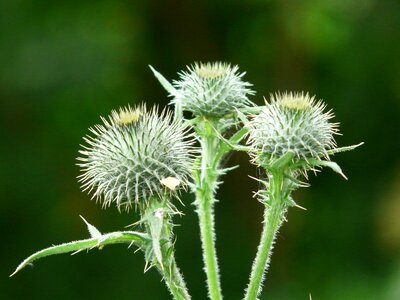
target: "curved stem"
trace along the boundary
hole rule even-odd
[[[261,239],[256,256],[255,260],[253,264],[249,284],[246,291],[245,300],[256,300],[262,290],[262,284],[266,272],[269,265],[275,238],[278,231],[284,219],[284,215],[287,210],[282,191],[283,181],[283,174],[277,173],[273,174],[272,180],[270,180],[268,192],[269,198],[267,201],[264,216],[264,224]]]
[[[202,149],[201,158],[201,168],[200,172],[196,177],[196,199],[197,211],[199,218],[200,230],[203,253],[203,258],[205,266],[205,270],[207,277],[207,282],[210,300],[221,300],[222,298],[219,275],[219,271],[215,246],[214,212],[213,208],[215,200],[214,195],[217,185],[219,160],[214,157],[220,146],[220,140],[212,134],[207,134],[207,123],[204,121],[204,131],[205,135],[202,135],[201,144]]]

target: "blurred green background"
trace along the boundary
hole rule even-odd
[[[253,83],[258,94],[251,99],[259,104],[273,91],[304,90],[323,98],[335,112],[344,135],[337,138],[339,145],[347,145],[364,141],[365,145],[357,150],[334,157],[351,180],[345,181],[329,170],[310,178],[313,187],[298,191],[294,198],[308,210],[290,209],[287,223],[280,232],[262,299],[308,299],[310,292],[313,299],[400,299],[400,175],[399,152],[400,74],[400,0],[272,1],[130,1],[100,0],[96,1],[0,0],[0,196],[1,260],[0,299],[169,299],[168,293],[155,269],[143,275],[144,262],[142,253],[134,253],[123,245],[107,247],[101,251],[53,257],[38,262],[10,279],[9,275],[20,261],[33,252],[47,246],[88,236],[79,214],[104,232],[118,230],[138,219],[134,214],[119,214],[116,209],[103,210],[82,193],[75,178],[79,171],[75,159],[84,134],[113,108],[142,101],[167,106],[166,93],[152,75],[147,65],[151,64],[169,79],[177,79],[176,72],[195,61],[227,61],[239,65],[247,74],[245,79]],[[241,299],[261,231],[262,205],[250,197],[257,184],[247,176],[258,174],[245,155],[234,154],[229,163],[242,166],[224,178],[226,184],[219,191],[220,202],[216,206],[217,240],[225,299]],[[177,219],[177,258],[194,299],[206,299],[205,278],[203,272],[196,216],[193,211],[192,196],[185,197],[184,217]]]

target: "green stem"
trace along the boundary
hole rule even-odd
[[[222,298],[219,275],[219,271],[215,246],[214,211],[214,202],[215,204],[214,194],[217,186],[219,158],[216,160],[214,156],[218,151],[221,145],[220,140],[207,128],[207,124],[205,120],[204,125],[204,130],[201,142],[202,151],[201,156],[201,168],[200,172],[196,177],[196,199],[197,211],[199,218],[200,230],[203,253],[203,258],[205,266],[205,270],[207,277],[207,282],[210,299],[215,300],[221,300]]]
[[[283,185],[283,173],[275,172],[272,176],[272,180],[270,180],[268,193],[269,197],[268,204],[267,202],[264,217],[264,224],[261,239],[253,266],[248,287],[246,291],[245,300],[256,300],[262,290],[262,283],[269,264],[276,235],[283,221],[285,212],[287,208],[285,199],[283,199],[282,187]]]
[[[187,289],[186,284],[176,262],[175,258],[172,227],[173,228],[172,219],[172,214],[168,206],[168,201],[167,197],[163,197],[161,201],[154,197],[143,218],[145,221],[146,227],[145,227],[151,238],[151,245],[152,261],[162,276],[171,294],[175,300],[187,300],[191,299]]]
[[[191,299],[187,289],[186,284],[181,273],[176,264],[175,258],[173,253],[172,253],[168,262],[168,265],[162,268],[159,267],[159,271],[161,272],[164,279],[168,288],[173,296],[175,300],[187,300]]]
[[[219,272],[216,252],[215,245],[214,219],[213,212],[213,204],[205,202],[198,205],[198,211],[200,223],[201,238],[202,242],[203,250],[203,257],[205,265],[205,269],[207,277],[207,282],[209,291],[210,299],[215,300],[222,299],[221,290],[219,279]],[[200,201],[208,201],[210,195],[206,195],[202,195],[198,197]]]
[[[191,299],[186,286],[183,276],[180,271],[177,265],[175,258],[174,244],[170,240],[162,245],[163,255],[163,267],[159,268],[163,274],[163,276],[169,289],[175,300],[187,300]],[[172,226],[167,222],[164,226],[166,237],[169,237],[169,240],[172,236]]]

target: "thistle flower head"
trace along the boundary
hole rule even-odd
[[[255,93],[248,88],[252,85],[242,80],[245,73],[239,73],[238,66],[232,66],[226,63],[216,62],[214,63],[198,63],[187,67],[187,71],[180,72],[180,81],[174,81],[174,87],[178,90],[178,94],[172,102],[181,105],[183,110],[190,111],[197,116],[201,116],[222,117],[233,112],[238,108],[243,108],[252,105],[251,101],[246,97]]]
[[[112,112],[108,119],[102,118],[103,124],[97,125],[90,129],[92,134],[84,138],[87,144],[80,152],[82,156],[78,158],[82,172],[80,179],[83,189],[92,192],[94,198],[106,207],[114,203],[120,208],[128,210],[133,205],[139,206],[146,205],[152,196],[161,196],[167,193],[174,194],[181,188],[187,185],[192,166],[192,146],[193,140],[192,135],[188,133],[188,127],[177,121],[172,121],[171,113],[164,111],[159,115],[156,107],[148,112],[143,104],[133,109],[129,106]]]
[[[289,151],[293,152],[296,159],[302,159],[306,160],[310,158],[328,157],[327,150],[335,148],[336,144],[333,135],[338,133],[338,124],[329,122],[334,116],[332,111],[324,112],[326,105],[320,100],[316,102],[315,98],[303,93],[278,93],[271,96],[271,102],[266,104],[260,113],[249,123],[250,131],[249,142],[253,147],[262,153],[255,158],[268,161],[280,157]]]

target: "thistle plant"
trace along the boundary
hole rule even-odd
[[[334,135],[339,134],[338,123],[329,122],[334,116],[332,111],[325,112],[326,105],[322,101],[303,93],[279,93],[271,96],[271,101],[261,108],[258,115],[253,116],[251,121],[247,123],[249,130],[248,144],[252,147],[252,162],[266,171],[267,179],[258,179],[265,188],[258,191],[257,195],[260,201],[265,206],[263,228],[261,239],[250,277],[250,281],[246,290],[245,299],[256,299],[261,292],[264,275],[269,264],[271,253],[276,235],[286,216],[288,208],[292,206],[298,206],[291,196],[292,191],[300,187],[308,187],[307,183],[300,180],[301,174],[306,180],[308,171],[316,172],[318,168],[329,167],[347,179],[338,165],[330,160],[329,155],[352,149],[359,145],[342,148],[337,148]]]
[[[251,162],[264,171],[265,176],[254,179],[261,183],[261,189],[254,193],[264,207],[263,230],[244,298],[250,300],[258,299],[271,258],[272,250],[276,235],[287,215],[288,207],[299,207],[292,197],[292,192],[298,188],[307,186],[308,173],[328,167],[345,177],[340,167],[330,157],[337,153],[354,149],[361,144],[341,148],[337,147],[334,136],[339,134],[338,123],[332,122],[333,114],[322,101],[303,93],[277,93],[263,106],[257,106],[248,98],[255,93],[250,89],[252,85],[244,80],[245,72],[240,72],[238,67],[225,63],[196,63],[178,73],[179,78],[171,83],[152,67],[153,73],[171,97],[170,105],[174,106],[174,114],[168,110],[148,109],[143,104],[135,107],[127,106],[111,112],[109,118],[102,118],[102,123],[91,128],[90,134],[85,137],[78,161],[82,172],[78,179],[83,189],[105,208],[115,206],[120,212],[129,212],[133,209],[139,220],[132,231],[119,231],[103,234],[95,227],[82,218],[89,230],[90,238],[50,247],[35,253],[23,261],[12,275],[39,258],[56,254],[101,248],[108,244],[125,243],[143,251],[147,270],[153,267],[157,269],[174,299],[191,299],[185,282],[175,260],[174,216],[180,213],[176,203],[182,191],[190,190],[195,196],[195,205],[198,216],[204,264],[209,298],[213,300],[223,299],[216,249],[215,217],[214,206],[217,201],[217,191],[223,175],[234,167],[224,167],[220,162],[230,151],[244,151],[249,154]],[[184,110],[191,115],[187,119],[183,114]]]
[[[142,105],[135,108],[127,107],[112,112],[108,119],[102,118],[103,124],[94,126],[90,130],[91,134],[84,138],[86,145],[82,146],[78,160],[82,173],[79,177],[83,190],[87,190],[99,202],[106,208],[113,204],[120,210],[129,210],[132,206],[139,212],[140,220],[135,224],[141,231],[120,231],[101,235],[99,230],[84,219],[90,234],[90,239],[63,244],[45,249],[32,255],[19,265],[16,272],[38,258],[50,255],[103,247],[108,244],[127,243],[131,246],[135,245],[145,253],[146,271],[153,266],[157,268],[175,299],[190,299],[184,280],[176,264],[174,254],[174,242],[172,217],[179,212],[171,200],[179,196],[179,191],[187,186],[193,164],[193,135],[188,131],[189,127],[181,122],[173,121],[171,112],[165,110],[159,114],[156,107],[149,111]]]

